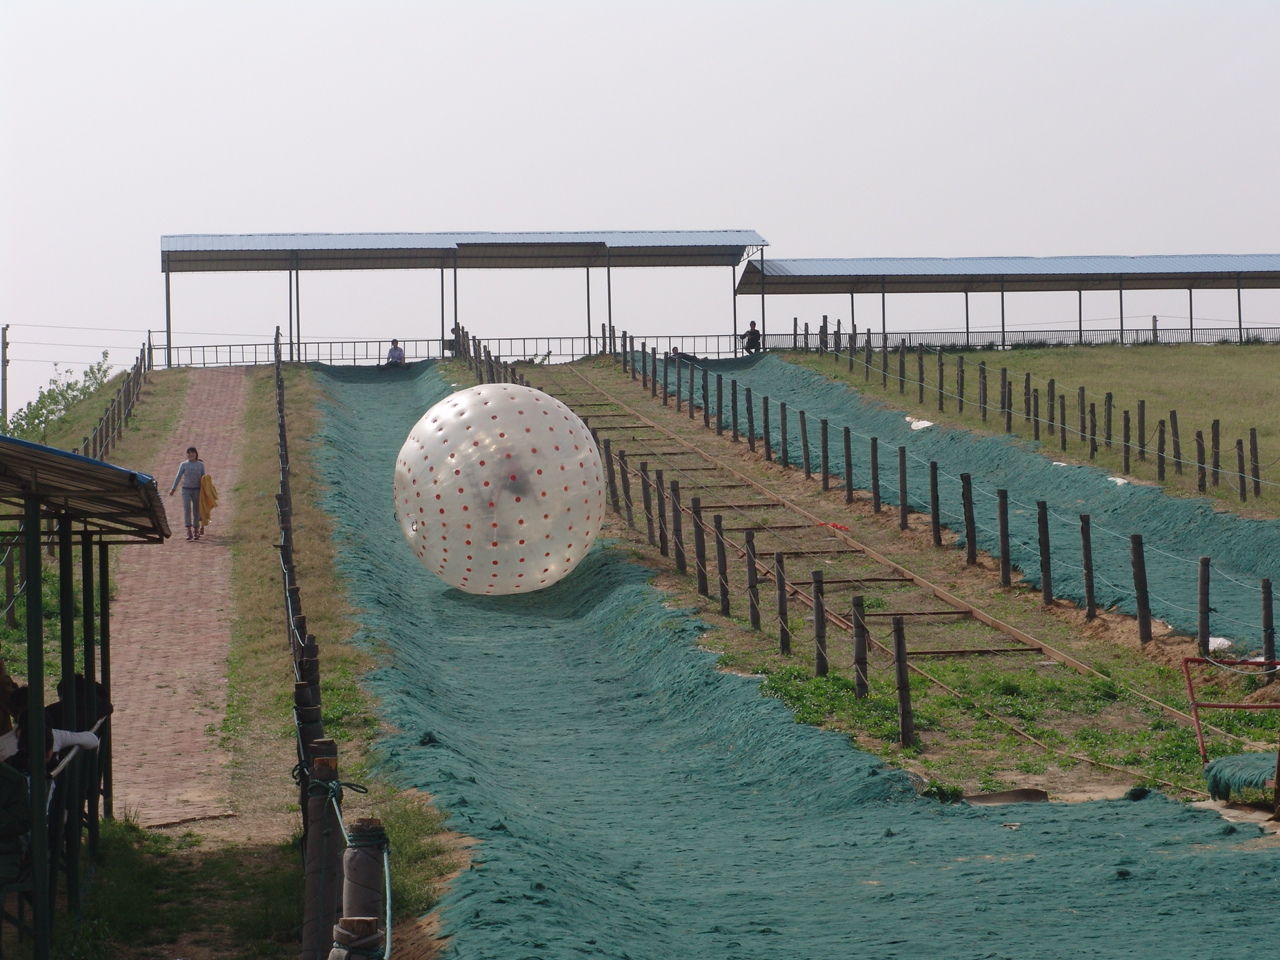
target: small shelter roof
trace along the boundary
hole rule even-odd
[[[1192,255],[1011,257],[803,259],[771,259],[763,263],[764,292],[775,294],[900,293],[984,291],[1047,291],[1139,289],[1280,288],[1280,254],[1206,254]],[[747,263],[736,290],[740,294],[761,293],[761,265],[753,261]]]
[[[66,451],[0,434],[0,503],[18,506],[18,517],[24,500],[33,495],[39,498],[50,515],[65,513],[105,542],[145,541],[157,543],[171,534],[155,479],[151,476]]]
[[[706,231],[498,232],[426,233],[321,233],[206,235],[166,235],[161,238],[161,272],[300,270],[475,268],[654,267],[738,265],[750,249],[766,246],[767,242],[753,230],[712,230]]]

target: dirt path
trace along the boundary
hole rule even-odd
[[[226,661],[233,611],[230,585],[232,496],[240,468],[239,436],[248,387],[244,369],[193,370],[183,414],[152,470],[162,493],[174,537],[162,544],[120,547],[115,577],[116,595],[121,599],[111,609],[115,807],[118,816],[127,812],[145,826],[161,826],[231,814],[228,754],[218,746],[217,728],[226,713]],[[166,495],[187,445],[196,444],[222,499],[202,540],[186,542],[179,496]]]

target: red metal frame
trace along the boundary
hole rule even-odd
[[[1280,668],[1280,661],[1270,660],[1217,660],[1200,657],[1188,657],[1183,659],[1183,671],[1200,754],[1204,765],[1208,762],[1199,710],[1203,708],[1237,709],[1250,710],[1280,709],[1280,702],[1270,703],[1234,703],[1201,701],[1196,698],[1191,669],[1191,665],[1207,665],[1225,667],[1247,667]],[[1266,785],[1275,789],[1275,807],[1277,816],[1280,816],[1280,749],[1278,749],[1276,776]]]

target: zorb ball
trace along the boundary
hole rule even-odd
[[[485,384],[456,392],[431,407],[412,428],[397,458],[394,480],[395,510],[404,535],[419,560],[445,583],[472,594],[499,595],[535,591],[556,583],[570,573],[592,546],[604,517],[604,490],[600,455],[587,427],[564,403],[540,391],[514,384]]]

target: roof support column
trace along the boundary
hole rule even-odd
[[[586,283],[586,321],[587,343],[586,355],[591,355],[592,351],[592,335],[590,266],[585,267]]]
[[[1124,346],[1125,340],[1124,317],[1124,299],[1123,278],[1121,275],[1118,279],[1119,313],[1119,334],[1120,344]]]
[[[1006,344],[1006,324],[1005,301],[1005,282],[1002,277],[1000,284],[1000,312],[1001,334],[1001,349],[1005,348]]]
[[[165,328],[166,332],[165,355],[165,362],[166,368],[171,367],[172,363],[171,350],[172,335],[171,314],[171,277],[170,272],[166,270],[164,274],[165,306]]]
[[[855,301],[855,294],[851,288],[849,295],[851,320],[850,331],[850,337],[856,339],[856,324]],[[853,347],[853,340],[851,339],[850,343],[851,351]]]
[[[75,674],[75,600],[72,521],[68,514],[62,513],[58,519],[59,602],[61,682],[59,686],[62,722],[67,730],[79,727],[74,678]],[[79,865],[80,835],[82,826],[80,796],[77,773],[79,765],[69,765],[62,774],[63,780],[60,788],[68,794],[66,813],[67,822],[63,830],[64,860],[67,907],[75,916],[80,910]]]
[[[886,283],[884,278],[882,278],[881,285],[881,307],[882,329],[882,348],[887,350],[887,330],[886,307]]]
[[[1239,272],[1237,275],[1237,314],[1238,336],[1238,341],[1243,343],[1242,309],[1241,292],[1241,280]]]
[[[453,314],[454,326],[461,330],[458,314],[458,272],[457,253],[455,249],[453,256],[452,274],[453,300]]]
[[[965,344],[967,350],[970,346],[970,314],[969,291],[964,291],[965,321]]]
[[[731,275],[732,279],[731,292],[733,335],[733,355],[737,357],[739,348],[738,331],[737,297],[736,290],[737,281],[736,272],[736,265],[731,265]]]
[[[288,281],[288,357],[290,362],[294,362],[294,271],[291,266],[287,273]]]
[[[109,703],[112,699],[110,644],[110,585],[108,545],[100,542],[98,546],[98,611],[101,682],[104,695]],[[113,748],[111,732],[112,721],[109,715],[100,729],[99,760],[102,772],[102,786],[103,816],[107,819],[113,819]]]
[[[96,680],[95,645],[96,631],[93,552],[93,540],[90,532],[81,533],[80,557],[81,561],[82,631],[83,647],[83,671],[85,679],[86,703],[86,715],[93,723],[98,715]],[[83,765],[90,778],[83,795],[87,798],[87,820],[88,844],[90,852],[97,852],[99,828],[99,787],[97,774],[98,758],[94,757],[92,761]]]
[[[762,245],[759,254],[759,261],[761,290],[760,290],[761,334],[763,349],[767,351],[767,331],[765,297],[765,258],[764,249]]]
[[[1188,287],[1189,335],[1189,343],[1195,343],[1194,328],[1194,313],[1193,288]]]
[[[1082,345],[1084,341],[1083,334],[1083,318],[1082,295],[1082,289],[1077,289],[1078,307],[1078,343]]]
[[[446,336],[445,272],[442,264],[439,269],[440,291],[440,320],[441,342],[441,359],[444,359]],[[455,355],[457,345],[455,339]]]
[[[27,677],[29,692],[25,724],[28,731],[31,817],[30,846],[34,956],[41,959],[49,957],[51,928],[49,887],[50,873],[47,814],[48,789],[46,756],[43,747],[45,741],[44,688],[42,567],[40,548],[41,515],[39,498],[33,496],[24,497],[23,551],[26,609]]]

